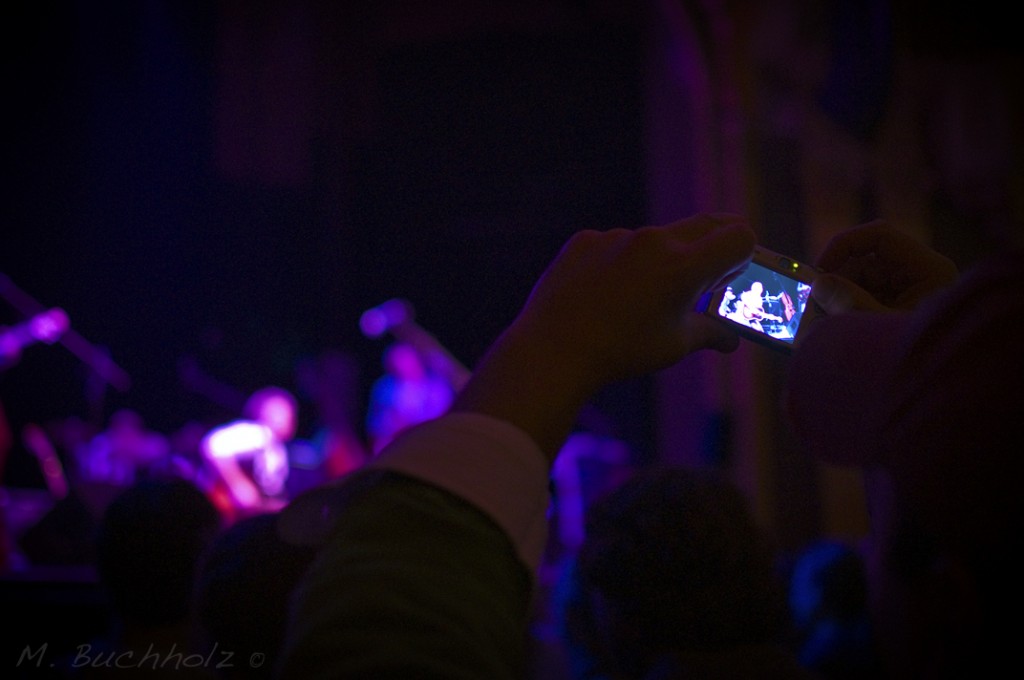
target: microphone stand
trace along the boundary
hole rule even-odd
[[[114,362],[106,351],[92,344],[78,333],[69,327],[57,340],[92,370],[94,376],[102,380],[103,384],[111,386],[120,392],[127,392],[132,382],[127,372]],[[24,316],[29,317],[45,311],[46,307],[19,288],[4,274],[0,272],[0,295],[15,309]]]
[[[400,298],[394,298],[363,313],[360,320],[360,327],[364,335],[369,338],[379,337],[385,333],[389,333],[396,339],[407,343],[416,349],[434,372],[444,377],[456,392],[460,391],[471,375],[471,371],[449,352],[447,348],[439,342],[435,336],[415,321],[415,312],[410,302]]]

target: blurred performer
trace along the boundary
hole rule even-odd
[[[546,557],[556,562],[563,558],[574,556],[585,538],[585,518],[593,502],[616,488],[632,475],[634,471],[632,451],[627,443],[615,436],[605,417],[590,406],[579,419],[581,427],[570,435],[557,454],[552,469],[553,495],[549,514],[554,527],[549,547],[552,552]]]
[[[84,445],[74,450],[77,483],[86,484],[103,484],[126,488],[141,478],[150,476],[150,472],[163,464],[170,451],[169,443],[163,435],[148,429],[140,415],[132,409],[120,409],[111,416],[106,429],[95,436]]]
[[[447,410],[455,396],[455,391],[450,383],[430,369],[414,347],[404,342],[396,342],[385,350],[383,362],[385,373],[375,381],[371,389],[367,426],[368,435],[375,455],[397,435],[409,427],[440,416]]]
[[[765,293],[763,284],[759,281],[753,281],[748,289],[740,294],[738,306],[744,322],[752,328],[763,331],[762,321],[778,322],[784,320],[779,316],[769,312],[764,305],[768,298]]]
[[[361,466],[368,458],[366,447],[360,435],[358,409],[361,403],[359,392],[359,367],[355,359],[346,352],[339,350],[326,350],[318,356],[309,358],[299,363],[296,368],[296,377],[302,395],[312,400],[316,409],[316,423],[310,442],[317,455],[312,479],[319,482],[334,479]],[[290,477],[289,486],[292,496],[301,489],[297,479],[294,485]],[[292,478],[297,476],[293,460]]]
[[[280,509],[288,500],[286,485],[289,473],[288,443],[294,438],[297,425],[297,401],[290,392],[282,388],[272,386],[261,389],[252,394],[246,402],[242,419],[228,423],[209,432],[200,443],[201,454],[216,478],[204,484],[214,501],[230,521],[255,514]]]
[[[375,381],[371,389],[367,418],[367,437],[373,454],[377,453],[396,436],[407,428],[443,414],[449,407],[455,396],[469,378],[470,371],[449,352],[438,340],[415,321],[413,307],[408,301],[397,298],[366,311],[360,319],[361,331],[368,337],[374,338],[389,333],[397,340],[385,350],[383,360],[385,373]]]

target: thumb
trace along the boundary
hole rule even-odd
[[[817,276],[812,286],[811,295],[827,314],[838,314],[853,311],[889,311],[887,307],[878,302],[873,296],[864,289],[850,281],[839,276],[825,273]]]
[[[689,315],[686,333],[687,353],[700,349],[711,349],[723,353],[730,353],[736,350],[739,344],[739,337],[737,333],[723,324],[712,318],[704,315],[695,313]]]

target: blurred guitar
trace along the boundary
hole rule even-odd
[[[66,497],[69,492],[69,483],[62,463],[52,442],[43,427],[33,423],[29,423],[23,428],[22,435],[23,442],[28,450],[35,456],[43,476],[46,487],[54,501],[58,501]]]
[[[765,320],[779,322],[783,322],[783,317],[769,313],[763,310],[755,309],[745,304],[744,304],[741,311],[744,318],[748,321],[763,321]]]

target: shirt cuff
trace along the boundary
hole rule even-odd
[[[540,567],[547,540],[547,514],[550,501],[547,460],[536,443],[522,430],[509,423],[483,414],[457,412],[423,423],[405,432],[368,463],[368,467],[387,469],[426,481],[466,500],[492,518],[508,535],[522,561],[534,572]]]

